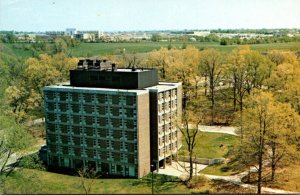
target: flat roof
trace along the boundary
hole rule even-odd
[[[55,85],[47,86],[43,89],[53,89],[57,90],[57,89],[65,91],[78,91],[83,90],[93,92],[102,91],[119,92],[135,93],[138,95],[145,94],[143,93],[148,93],[148,90],[142,89],[118,89],[110,88],[92,87],[80,87],[72,86],[71,87],[70,82],[66,82]]]
[[[146,68],[137,68],[133,70],[132,68],[115,68],[113,72],[143,72],[152,71],[152,69]],[[78,69],[74,69],[72,70],[79,71],[95,71],[108,72],[112,72],[112,70],[111,68],[105,69],[100,69],[102,70],[94,68],[85,69],[77,68]]]
[[[177,86],[181,86],[183,84],[180,82],[159,82],[159,84],[157,85],[145,88],[146,89],[150,91],[154,91],[159,92],[173,89],[179,87]]]
[[[142,89],[117,89],[111,88],[91,87],[80,87],[72,86],[71,87],[70,82],[62,82],[64,83],[55,84],[57,85],[46,86],[45,89],[58,89],[66,91],[86,90],[89,91],[103,91],[120,92],[135,93],[138,95],[145,94],[143,93],[148,93],[148,91],[153,91],[158,92],[174,89],[183,84],[180,82],[159,82],[159,84],[154,86],[149,87]]]

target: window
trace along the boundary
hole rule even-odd
[[[80,109],[80,108],[79,104],[71,104],[72,111],[76,113],[78,113]]]
[[[46,106],[49,112],[50,111],[54,111],[55,107],[55,103],[49,102],[48,103],[47,101]]]
[[[105,101],[106,98],[104,94],[98,94],[96,97],[98,101],[98,102],[103,103],[105,103],[106,99]]]
[[[113,95],[112,98],[112,103],[116,105],[117,104],[119,104],[119,96],[117,95]]]
[[[87,113],[92,113],[93,111],[93,109],[92,105],[84,105],[84,111]]]
[[[55,98],[55,92],[49,91],[47,91],[46,94],[47,99],[50,100],[54,100]]]
[[[48,121],[55,121],[55,114],[51,113],[47,113],[47,117]]]
[[[68,109],[68,105],[65,103],[60,103],[59,106],[60,111],[62,112],[66,112]]]
[[[59,96],[60,94],[60,101],[66,101],[68,98],[68,94],[65,92],[60,92]]]
[[[72,101],[74,102],[78,102],[79,100],[79,94],[77,93],[73,93],[72,96]]]

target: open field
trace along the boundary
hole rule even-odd
[[[159,49],[162,47],[168,47],[171,43],[172,47],[180,48],[184,45],[193,45],[199,49],[210,48],[214,48],[220,51],[225,52],[230,52],[239,45],[220,45],[219,42],[158,42],[138,42],[136,43],[82,43],[78,46],[69,49],[70,55],[80,57],[89,57],[98,55],[111,54],[118,54],[125,49],[127,53],[133,52],[138,53],[142,53],[149,52],[155,49]],[[300,50],[300,42],[290,42],[286,43],[282,43],[260,44],[256,44],[250,45],[251,49],[257,50],[263,52],[274,49],[285,50],[294,50],[292,51]],[[24,57],[32,57],[32,51],[21,49],[14,48],[13,45],[31,45],[29,44],[4,44],[10,48],[17,56]]]
[[[22,170],[18,170],[11,175],[6,182],[4,187],[5,193],[10,194],[32,194],[37,193],[41,194],[45,193],[58,194],[56,193],[71,194],[75,193],[77,194],[84,193],[84,189],[80,185],[80,177],[71,176],[48,172],[29,169],[24,169]],[[95,179],[90,193],[104,194],[146,194],[144,193],[151,194],[151,177],[140,179]],[[154,184],[156,193],[167,193],[171,194],[178,193],[190,193],[196,190],[198,192],[204,192],[210,189],[209,183],[207,183],[203,186],[199,188],[193,190],[189,189],[175,178],[170,178],[169,176],[157,175],[154,176],[159,178],[155,180],[156,184]]]
[[[237,137],[233,135],[226,134],[220,133],[200,132],[197,136],[196,145],[194,150],[196,158],[220,158],[225,156],[228,152],[229,148],[235,144],[237,140]],[[188,155],[186,143],[183,140],[183,146],[180,150],[179,155],[183,155],[186,156]],[[223,144],[222,148],[220,145]]]
[[[138,43],[83,43],[77,47],[70,49],[72,55],[77,56],[89,57],[90,56],[105,54],[112,54],[117,53],[121,51],[125,48],[126,52],[134,52],[138,53],[149,52],[155,49],[159,49],[162,47],[168,47],[169,43],[174,47],[180,48],[184,44],[189,45],[193,45],[199,49],[210,48],[214,48],[223,52],[229,52],[233,49],[237,47],[237,45],[230,45],[222,46],[217,42],[170,42],[172,43],[166,42],[142,42]],[[253,49],[262,52],[273,49],[294,50],[300,50],[300,42],[292,42],[290,43],[279,43],[265,44],[261,44],[249,45]]]

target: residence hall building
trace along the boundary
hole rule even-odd
[[[182,83],[158,82],[158,74],[156,69],[117,69],[116,65],[104,60],[80,60],[77,69],[70,70],[70,83],[48,86],[44,87],[47,142],[47,160],[49,166],[76,169],[81,168],[93,168],[98,172],[111,175],[140,178],[149,173],[152,163],[157,170],[159,166],[164,166],[166,162],[181,146],[180,133],[172,123],[172,119],[181,114],[182,90]]]

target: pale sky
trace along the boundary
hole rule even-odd
[[[263,28],[300,28],[300,0],[0,0],[0,30],[33,31],[64,30],[67,28],[75,28],[79,30],[123,31],[136,30],[156,30],[209,29]]]

